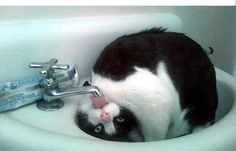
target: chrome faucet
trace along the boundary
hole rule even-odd
[[[32,63],[30,64],[30,68],[41,68],[40,74],[45,74],[45,78],[41,79],[40,85],[44,90],[43,96],[43,100],[42,100],[37,103],[37,107],[42,110],[47,111],[51,111],[56,110],[64,106],[64,102],[58,98],[60,98],[75,95],[85,94],[89,93],[94,95],[94,96],[98,97],[102,96],[102,91],[101,93],[100,89],[95,86],[84,86],[82,87],[78,86],[79,80],[78,72],[74,69],[73,68],[73,73],[71,74],[71,78],[73,81],[71,86],[69,87],[64,88],[60,88],[60,84],[54,75],[56,69],[57,70],[68,70],[70,66],[69,65],[59,64],[55,64],[59,61],[56,59],[52,59],[48,62],[44,63]]]

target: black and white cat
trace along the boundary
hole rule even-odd
[[[96,137],[109,140],[146,141],[150,141],[159,140],[176,137],[191,133],[203,127],[206,127],[214,123],[215,116],[218,100],[217,96],[215,72],[212,64],[202,48],[198,44],[188,37],[181,33],[169,32],[161,28],[155,28],[138,33],[129,35],[125,35],[115,40],[105,48],[97,60],[93,68],[91,84],[100,88],[105,95],[98,99],[93,97],[86,96],[78,111],[76,118],[79,127],[87,133]]]

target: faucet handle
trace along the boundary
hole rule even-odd
[[[55,64],[59,61],[58,60],[54,58],[52,59],[48,62],[42,63],[32,63],[28,66],[31,68],[39,68],[43,69],[39,72],[42,74],[44,74],[49,75],[54,73],[54,69],[64,70],[68,70],[69,69],[69,65],[61,64]]]

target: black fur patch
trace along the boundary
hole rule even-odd
[[[153,28],[141,31],[142,32],[131,34],[132,35],[127,35],[130,37],[139,35],[150,34],[150,33],[154,34],[158,34],[166,32],[167,29],[166,28],[158,27],[159,28],[154,27]]]

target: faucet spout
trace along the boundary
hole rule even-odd
[[[52,59],[48,62],[44,63],[34,63],[30,64],[31,69],[32,68],[42,68],[41,72],[39,73],[44,74],[45,74],[45,78],[44,78],[40,81],[40,85],[43,89],[44,91],[43,95],[43,99],[37,103],[37,107],[42,110],[47,111],[53,111],[63,107],[64,103],[60,98],[74,95],[87,94],[92,94],[96,97],[98,97],[102,96],[102,92],[101,91],[98,87],[89,85],[81,87],[78,86],[79,78],[78,73],[74,67],[72,66],[60,64],[55,64],[58,62],[57,59]],[[64,88],[60,87],[59,80],[58,82],[58,77],[55,76],[55,70],[69,70],[68,72],[68,76],[69,80],[72,80],[72,84],[69,88],[64,85]],[[65,82],[65,77],[64,80]]]
[[[102,96],[102,92],[101,91],[98,87],[94,86],[83,86],[83,87],[67,88],[60,89],[56,89],[46,90],[44,94],[44,100],[49,100],[47,101],[58,99],[64,97],[76,95],[85,94],[90,94],[88,93],[95,95],[93,96],[98,97]]]

